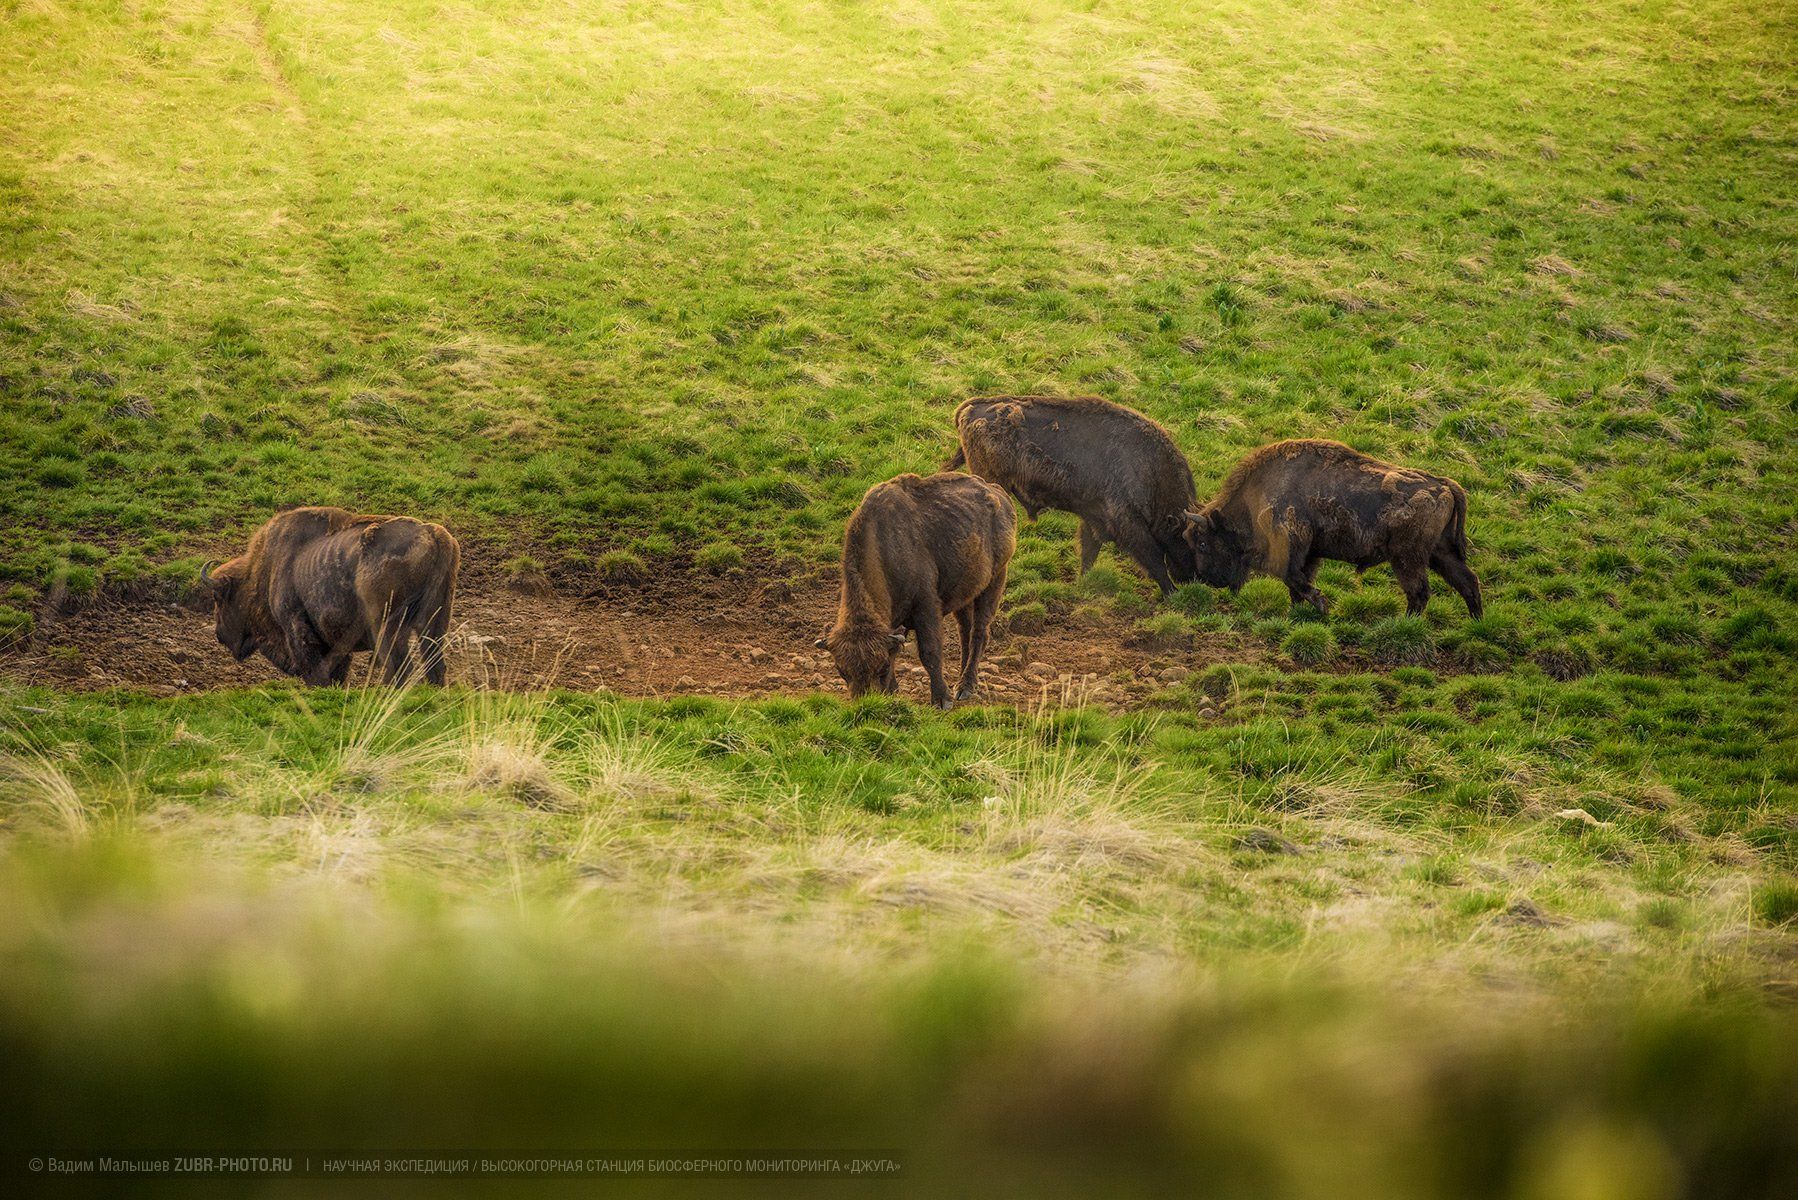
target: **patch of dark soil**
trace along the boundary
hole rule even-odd
[[[845,692],[829,657],[812,643],[835,617],[836,572],[826,567],[805,578],[772,579],[744,571],[723,576],[669,569],[635,581],[556,580],[556,586],[521,594],[500,571],[465,571],[458,594],[450,658],[450,682],[523,690],[550,686],[642,696],[689,694],[737,697]],[[216,641],[209,616],[163,598],[104,597],[75,613],[48,617],[25,647],[0,655],[0,678],[75,689],[131,688],[162,695],[262,684],[282,677],[260,657],[238,665]],[[1050,621],[1042,632],[1026,637],[996,633],[982,670],[981,701],[1022,704],[1065,697],[1115,708],[1132,707],[1211,662],[1258,660],[1265,652],[1231,635],[1203,637],[1184,650],[1154,650],[1132,645],[1133,622],[1126,617],[1081,615]],[[901,657],[901,693],[921,701],[928,693],[924,673],[910,647]],[[953,620],[947,630],[946,665],[952,679],[960,657]],[[352,685],[366,678],[368,655],[358,655]]]

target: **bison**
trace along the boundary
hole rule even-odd
[[[1191,471],[1166,429],[1134,410],[1097,397],[999,396],[969,399],[954,414],[960,445],[946,467],[966,466],[974,474],[1004,488],[1023,505],[1033,521],[1042,509],[1057,509],[1079,516],[1080,571],[1089,570],[1105,542],[1112,542],[1141,565],[1164,593],[1194,577],[1191,553],[1182,536],[1184,512],[1197,504]]]
[[[241,663],[259,650],[276,668],[316,686],[344,682],[353,652],[372,650],[385,682],[402,681],[410,667],[410,638],[417,633],[426,681],[441,686],[445,676],[443,649],[459,567],[459,544],[444,527],[402,516],[359,515],[333,507],[305,507],[278,514],[254,534],[245,553],[201,574],[214,608],[217,638]]]
[[[1320,560],[1348,561],[1359,570],[1390,561],[1412,616],[1424,612],[1429,596],[1427,569],[1435,569],[1462,597],[1475,619],[1484,612],[1479,581],[1466,563],[1466,493],[1454,480],[1380,461],[1335,441],[1303,439],[1274,443],[1252,452],[1233,469],[1214,500],[1187,516],[1185,530],[1198,578],[1209,585],[1239,589],[1253,570],[1283,579],[1294,603],[1309,602],[1325,612],[1328,600],[1312,584]]]
[[[828,650],[853,697],[871,691],[896,692],[894,665],[909,629],[916,632],[918,656],[929,677],[932,703],[941,709],[952,707],[942,665],[942,616],[954,612],[961,634],[961,673],[955,699],[966,700],[976,693],[979,665],[1015,546],[1016,517],[1010,500],[996,487],[964,474],[940,473],[927,478],[907,473],[871,487],[848,523],[844,539],[840,606],[836,623],[814,646]]]

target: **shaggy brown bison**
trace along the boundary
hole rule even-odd
[[[1232,470],[1215,499],[1187,517],[1186,532],[1198,578],[1209,585],[1239,589],[1253,569],[1283,579],[1294,603],[1311,602],[1322,612],[1328,603],[1312,582],[1323,559],[1351,562],[1358,570],[1390,561],[1413,616],[1424,612],[1429,594],[1427,570],[1433,568],[1461,595],[1474,618],[1483,614],[1480,584],[1466,562],[1466,494],[1454,480],[1383,462],[1334,441],[1304,439],[1278,442],[1253,451]]]
[[[277,514],[253,536],[246,552],[201,575],[213,602],[218,640],[241,662],[259,650],[274,666],[315,686],[345,681],[353,652],[372,650],[385,683],[403,679],[410,665],[410,638],[417,633],[425,678],[439,686],[444,680],[443,648],[459,566],[459,545],[444,527],[401,516],[357,515],[335,507],[308,507]]]
[[[1010,502],[998,488],[964,474],[940,473],[927,478],[907,473],[871,487],[848,523],[844,541],[840,607],[835,625],[814,644],[830,652],[853,697],[871,690],[896,692],[894,664],[909,629],[916,632],[918,657],[929,676],[932,702],[941,709],[952,707],[942,665],[942,615],[954,612],[961,634],[961,673],[955,699],[966,700],[975,694],[980,660],[1004,586],[1015,543],[1016,516]]]
[[[1033,521],[1042,509],[1057,509],[1078,515],[1082,574],[1090,568],[1104,542],[1113,542],[1143,567],[1164,593],[1194,576],[1190,550],[1181,536],[1185,511],[1197,505],[1190,467],[1164,428],[1139,412],[1097,397],[1000,396],[970,399],[957,408],[955,420],[961,445],[947,467],[966,465],[972,473],[1004,488],[1023,505]]]

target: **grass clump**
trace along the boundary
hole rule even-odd
[[[35,621],[32,613],[4,604],[0,604],[0,649],[5,649],[21,644],[28,640],[35,626]]]
[[[1242,611],[1256,617],[1286,616],[1292,607],[1288,590],[1281,581],[1261,576],[1248,581],[1237,595],[1236,604]]]
[[[1119,569],[1108,565],[1099,564],[1084,573],[1075,583],[1076,591],[1082,595],[1118,599],[1133,596],[1138,586]]]
[[[1018,604],[1008,605],[1003,611],[1006,622],[1006,629],[1011,634],[1026,636],[1040,634],[1047,626],[1047,610],[1045,605],[1039,601],[1028,601]]]
[[[1765,924],[1775,926],[1788,926],[1798,921],[1798,878],[1781,878],[1765,881],[1754,889],[1753,905],[1756,918]]]
[[[1218,591],[1202,583],[1187,583],[1179,586],[1168,598],[1169,606],[1188,617],[1203,617],[1216,611],[1219,606]]]
[[[615,549],[602,553],[594,563],[594,573],[602,580],[608,582],[630,582],[640,580],[647,576],[647,566],[640,556],[627,550]]]
[[[714,541],[700,548],[694,556],[694,564],[701,569],[718,575],[743,567],[745,557],[741,548],[733,543],[721,541]]]
[[[1380,621],[1367,630],[1360,640],[1361,647],[1377,662],[1387,665],[1413,665],[1433,662],[1435,655],[1435,641],[1426,620],[1421,617],[1392,617]]]
[[[1137,637],[1145,645],[1159,650],[1182,649],[1191,647],[1196,629],[1194,621],[1178,612],[1163,611],[1140,620],[1136,624]]]
[[[1336,637],[1326,625],[1315,622],[1297,624],[1280,642],[1281,651],[1300,666],[1310,667],[1327,663],[1335,656],[1337,649]]]
[[[1376,586],[1363,586],[1346,591],[1335,598],[1332,608],[1332,616],[1347,621],[1369,624],[1400,615],[1404,607],[1401,595]]]

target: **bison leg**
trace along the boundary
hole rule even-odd
[[[303,611],[291,611],[280,614],[279,620],[287,645],[289,661],[287,667],[289,674],[300,678],[310,686],[324,686],[331,682],[325,666],[326,646]]]
[[[424,677],[428,683],[440,687],[444,685],[446,677],[446,665],[444,647],[447,634],[447,612],[440,618],[434,613],[418,632],[419,647]]]
[[[929,678],[932,704],[939,709],[951,708],[950,694],[944,677],[942,659],[942,627],[941,616],[931,603],[918,613],[914,626],[916,636],[918,657]]]
[[[446,681],[445,643],[448,635],[452,611],[454,577],[453,572],[441,581],[434,594],[427,593],[422,624],[419,629],[419,642],[425,678],[429,684],[441,687]]]
[[[1319,613],[1328,614],[1329,600],[1315,587],[1314,580],[1321,561],[1315,557],[1303,556],[1289,561],[1287,572],[1283,581],[1288,588],[1290,600],[1294,605],[1309,604],[1316,608]]]
[[[989,637],[991,624],[1004,590],[1005,575],[1003,571],[975,600],[967,625],[971,627],[970,648],[965,657],[963,670],[956,693],[956,700],[969,700],[977,694],[980,661]]]
[[[1429,587],[1427,567],[1423,562],[1407,559],[1393,561],[1392,566],[1398,582],[1407,599],[1407,616],[1418,616],[1424,613],[1429,599]]]
[[[384,618],[375,643],[374,659],[381,672],[383,683],[389,685],[404,683],[411,667],[410,645],[412,630],[409,610],[403,606],[396,611],[389,612]]]
[[[325,650],[308,677],[308,681],[312,686],[342,685],[346,683],[352,663],[352,657],[359,639],[354,637],[347,637],[340,642]]]
[[[1449,551],[1439,549],[1431,555],[1430,564],[1464,600],[1471,616],[1477,620],[1484,614],[1480,581],[1460,556]]]
[[[1092,568],[1106,539],[1102,531],[1088,520],[1082,519],[1079,525],[1078,532],[1080,555],[1080,574],[1083,575]]]
[[[1174,584],[1165,564],[1163,551],[1146,524],[1137,519],[1114,528],[1113,533],[1118,545],[1143,567],[1158,586],[1164,596],[1174,591]]]
[[[960,638],[960,677],[965,678],[973,646],[973,629],[972,606],[970,605],[954,613],[958,626]]]

